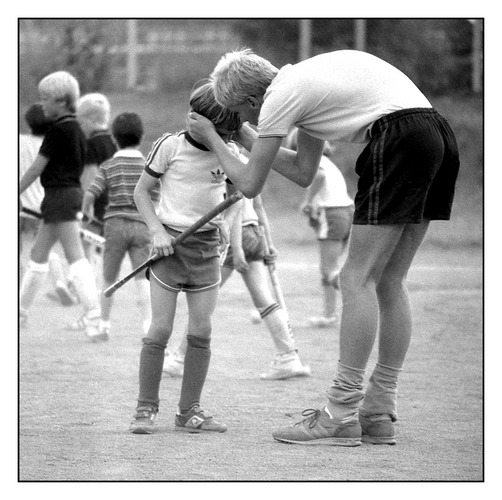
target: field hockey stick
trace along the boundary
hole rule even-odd
[[[104,247],[105,239],[101,236],[89,230],[83,228],[79,228],[79,232],[83,240],[87,241],[95,245],[101,249]],[[38,219],[42,219],[42,215],[37,212],[25,207],[21,207],[21,212],[26,213],[24,214],[30,215]]]
[[[240,192],[235,192],[202,217],[191,226],[175,238],[172,242],[173,247],[183,241],[232,205],[244,197]],[[110,297],[113,293],[140,272],[150,266],[156,261],[162,258],[163,256],[156,254],[148,259],[142,264],[133,270],[127,275],[109,287],[103,292],[106,297]]]
[[[287,316],[289,317],[287,310],[281,285],[280,284],[276,266],[274,262],[266,262],[268,268],[271,281],[277,300],[282,309],[285,311]],[[270,228],[266,215],[260,222],[263,230],[265,247],[267,254],[270,253],[270,248],[273,246],[272,243]]]

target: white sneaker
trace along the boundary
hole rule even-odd
[[[308,320],[310,325],[315,327],[324,328],[329,327],[335,325],[338,320],[338,316],[332,316],[328,317],[324,316],[320,316],[318,317],[312,317]]]
[[[288,353],[276,355],[271,364],[269,371],[261,374],[260,377],[263,380],[283,380],[294,377],[305,376],[311,376],[311,368],[307,365],[302,365],[301,361],[297,352],[293,351]]]
[[[184,369],[184,357],[177,351],[173,353],[167,353],[164,359],[163,372],[174,378],[182,377]]]
[[[85,331],[86,335],[91,341],[95,343],[109,341],[109,329],[106,328],[106,321],[103,326],[99,314],[99,312],[97,313],[88,313],[84,316],[86,325],[85,326]]]
[[[262,319],[260,314],[258,310],[254,309],[250,311],[250,318],[252,323],[254,324],[258,324],[262,322]]]

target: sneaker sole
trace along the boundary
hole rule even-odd
[[[227,431],[227,429],[222,430],[210,429],[192,428],[179,426],[175,426],[175,431],[185,432],[190,433],[201,433],[206,432],[219,433],[223,433]]]
[[[355,447],[361,445],[361,438],[325,438],[315,439],[307,441],[300,441],[274,437],[275,440],[288,444],[295,444],[309,446],[327,445],[332,446]]]
[[[129,430],[131,431],[130,432],[134,434],[152,434],[154,431],[154,429],[150,427],[137,427]]]
[[[295,372],[286,372],[280,373],[276,375],[270,375],[264,374],[260,375],[260,379],[265,380],[285,380],[290,378],[299,377],[304,377],[311,376],[312,373],[310,367],[306,366],[305,365],[304,370]]]
[[[362,442],[367,443],[378,445],[394,445],[398,442],[397,441],[395,437],[376,437],[367,435],[363,435],[362,438]]]

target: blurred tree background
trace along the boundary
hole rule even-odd
[[[79,80],[82,94],[89,92],[104,92],[112,104],[112,116],[125,110],[138,112],[144,120],[146,133],[143,148],[146,153],[154,140],[165,132],[183,129],[189,94],[194,84],[209,75],[222,53],[247,46],[279,67],[322,52],[352,48],[364,50],[382,58],[407,74],[429,98],[433,104],[450,122],[456,133],[462,156],[462,166],[459,179],[459,199],[455,209],[470,226],[467,232],[450,223],[452,234],[443,235],[441,244],[454,244],[460,236],[470,244],[480,244],[482,236],[483,184],[483,52],[483,19],[370,18],[366,19],[334,18],[295,19],[279,18],[213,19],[19,19],[19,130],[26,133],[23,115],[28,106],[38,99],[37,84],[48,73],[63,69],[69,71]],[[273,172],[265,192],[278,212],[296,210],[302,191]],[[359,151],[358,146],[335,144],[335,161],[347,178],[352,193],[357,182],[352,167]]]

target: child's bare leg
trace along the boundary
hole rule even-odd
[[[199,404],[208,371],[211,354],[210,343],[212,328],[211,321],[217,302],[219,287],[217,286],[206,291],[200,292],[187,292],[187,299],[189,319],[188,326],[187,345],[179,406],[180,413],[185,413],[195,406]]]
[[[286,312],[277,303],[271,292],[268,277],[268,272],[265,265],[260,261],[253,261],[248,263],[249,267],[248,271],[241,274],[251,296],[253,303],[260,313],[270,333],[278,354],[282,354],[296,350],[296,345],[289,324]]]
[[[325,318],[330,318],[336,316],[337,308],[341,298],[340,283],[339,275],[344,263],[344,252],[347,245],[347,241],[324,240],[319,241],[320,257],[320,268],[323,297],[323,313]]]

